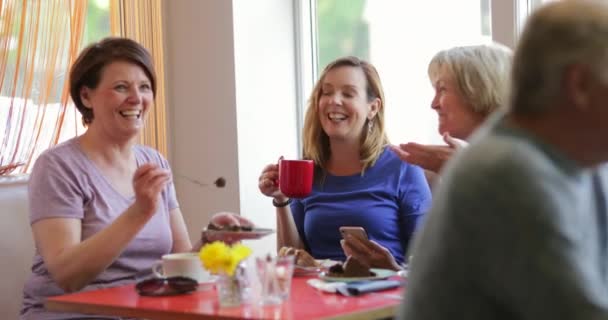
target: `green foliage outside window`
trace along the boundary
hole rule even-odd
[[[84,36],[82,43],[83,47],[92,42],[98,41],[110,35],[109,0],[89,0],[87,8],[87,12]]]
[[[367,0],[317,0],[317,24],[318,46],[318,69],[321,70],[329,63],[339,57],[350,55],[356,56],[369,61],[369,27],[366,21],[364,21],[363,15]]]
[[[88,0],[86,18],[84,28],[84,32],[81,44],[81,49],[93,42],[98,41],[110,35],[110,23],[109,0]],[[67,81],[68,73],[62,74],[58,77],[58,81]],[[61,86],[57,86],[59,95]]]

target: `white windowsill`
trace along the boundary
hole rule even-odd
[[[10,185],[14,185],[27,184],[27,183],[29,179],[29,174],[11,174],[13,175],[1,176],[0,177],[0,184],[1,186]]]

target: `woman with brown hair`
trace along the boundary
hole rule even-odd
[[[387,148],[389,144],[384,127],[384,94],[378,73],[371,64],[355,57],[346,57],[335,60],[325,68],[311,95],[304,123],[304,158],[314,160],[315,174],[312,193],[303,199],[289,199],[281,193],[274,182],[278,176],[277,164],[267,165],[259,178],[259,188],[264,195],[272,197],[277,213],[278,244],[307,250],[317,259],[343,260],[350,254],[371,267],[398,269],[400,263],[404,262],[410,240],[418,222],[430,205],[431,195],[421,168],[403,162]],[[347,236],[341,244],[340,226],[359,226],[365,229],[371,241],[363,241]]]
[[[136,144],[147,114],[152,107],[156,91],[156,77],[151,57],[147,50],[133,40],[122,38],[107,38],[84,49],[72,67],[70,74],[70,93],[88,128],[85,133],[44,152],[35,163],[29,184],[30,222],[37,249],[33,263],[31,275],[25,285],[21,319],[98,319],[102,317],[50,312],[43,307],[46,297],[82,290],[88,290],[135,282],[136,276],[148,270],[163,254],[196,250],[190,241],[171,178],[171,169],[167,160],[154,149]],[[252,223],[233,214],[220,213],[213,216],[212,223],[218,225]]]

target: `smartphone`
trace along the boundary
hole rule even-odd
[[[368,236],[364,228],[356,226],[341,226],[339,229],[343,239],[348,234],[359,239],[363,241],[369,241]]]

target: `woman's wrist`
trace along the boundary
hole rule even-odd
[[[124,213],[125,217],[132,223],[140,224],[141,225],[145,225],[152,216],[153,215],[148,213],[140,207],[136,202],[127,208],[127,209]]]
[[[272,203],[274,207],[280,208],[288,206],[291,202],[291,198],[283,197],[275,197],[274,199],[273,197]]]
[[[272,197],[274,202],[280,203],[284,202],[289,200],[290,199],[286,196],[282,194],[275,196]]]

